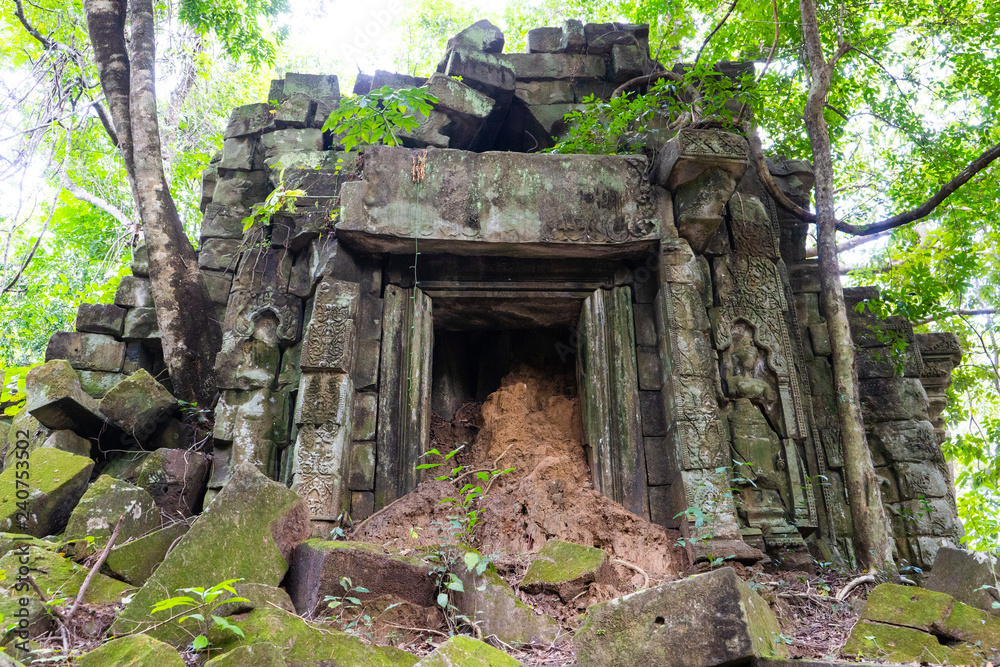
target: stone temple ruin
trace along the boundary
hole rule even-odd
[[[761,185],[743,136],[709,127],[684,129],[656,143],[656,156],[538,154],[566,129],[563,117],[591,94],[606,100],[620,84],[653,71],[646,25],[568,23],[530,31],[528,54],[503,54],[503,35],[482,22],[455,37],[429,80],[384,72],[360,76],[355,91],[425,84],[439,101],[400,147],[376,147],[345,154],[320,127],[341,96],[336,76],[290,74],[272,83],[270,101],[236,108],[226,129],[224,147],[205,174],[199,260],[223,326],[224,344],[216,362],[220,397],[210,438],[196,442],[211,472],[202,472],[206,507],[240,464],[249,463],[295,490],[307,503],[314,536],[326,536],[344,516],[361,520],[417,488],[433,412],[447,420],[465,403],[484,399],[516,363],[539,358],[575,371],[585,445],[594,488],[642,518],[705,540],[698,549],[752,561],[768,556],[794,564],[816,558],[854,562],[827,333],[815,261],[805,259],[806,226],[776,206]],[[940,547],[960,539],[952,477],[940,450],[945,391],[962,352],[952,334],[916,334],[904,319],[879,320],[851,309],[865,421],[900,560],[928,567]],[[30,429],[35,447],[60,428],[91,439],[98,470],[126,471],[140,449],[193,447],[196,432],[165,409],[137,425],[134,411],[104,407],[120,382],[143,369],[167,384],[146,267],[140,250],[112,305],[82,305],[75,331],[54,334],[46,358],[69,360],[87,396],[29,395],[28,407],[9,430]],[[773,158],[767,166],[787,195],[807,206],[813,177],[809,163]],[[244,233],[242,219],[277,186],[305,190],[295,207]],[[881,331],[890,330],[908,341],[904,360],[891,359]],[[849,307],[875,295],[869,288],[847,289]],[[707,517],[701,526],[689,520],[692,507]],[[723,74],[740,71],[742,65],[720,64]]]

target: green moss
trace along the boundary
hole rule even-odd
[[[949,637],[979,646],[995,660],[1000,656],[1000,619],[984,611],[956,601],[950,615],[937,629]]]
[[[189,527],[183,523],[177,523],[116,547],[111,550],[106,562],[107,569],[116,577],[140,587],[148,579],[163,560],[169,548],[178,538],[186,533]]]
[[[50,431],[43,426],[23,407],[13,418],[5,439],[0,439],[0,444],[6,445],[6,452],[4,460],[4,469],[14,460],[16,444],[19,439],[24,438],[24,433],[28,434],[27,440],[28,444],[27,450],[29,453],[41,446],[48,435]]]
[[[869,594],[866,605],[861,615],[862,619],[881,622],[928,631],[937,623],[947,618],[954,602],[951,596],[915,587],[885,583],[878,586]]]
[[[57,547],[55,543],[28,535],[12,533],[0,533],[0,556],[4,555],[14,548],[25,546],[33,546],[51,550]]]
[[[218,657],[212,659],[205,663],[205,667],[286,667],[285,656],[286,651],[268,642],[263,642],[238,647]]]
[[[154,618],[150,611],[157,602],[175,595],[178,589],[190,587],[210,587],[226,580],[234,579],[277,586],[287,570],[287,563],[275,540],[281,540],[287,549],[308,534],[307,512],[297,494],[286,487],[267,478],[252,466],[244,465],[237,468],[229,482],[149,578],[112,626],[112,632],[119,635],[148,631],[158,638],[174,645],[182,645],[191,641],[186,632],[173,623],[156,625],[166,614]]]
[[[113,640],[79,658],[74,664],[84,667],[128,666],[133,667],[184,667],[184,661],[171,646],[145,635],[134,635]]]
[[[485,643],[466,636],[456,636],[450,638],[418,663],[417,667],[516,667],[522,663],[505,653]]]
[[[50,616],[46,613],[42,604],[36,598],[26,598],[27,604],[22,606],[20,594],[11,589],[0,589],[0,616],[4,620],[0,627],[4,627],[17,621],[26,621],[30,637],[37,637],[51,629],[53,624]],[[0,645],[7,645],[12,644],[16,627],[12,626],[9,631],[0,632]],[[7,666],[0,660],[0,667]]]
[[[870,623],[866,621],[858,621],[841,652],[843,657],[899,663],[919,662],[924,664],[957,665],[980,664],[983,658],[969,648],[955,649],[944,646],[933,635],[910,628]]]
[[[40,537],[61,531],[69,517],[72,510],[84,492],[94,464],[92,460],[53,448],[42,447],[31,452],[27,460],[27,465],[19,471],[16,465],[8,466],[0,475],[0,529],[13,530]],[[25,500],[17,497],[17,473],[28,470],[29,497]],[[28,519],[26,527],[18,525],[18,502],[28,503]]]
[[[242,639],[232,633],[213,629],[209,636],[215,651],[227,652],[243,645],[252,645],[264,642],[272,644],[284,651],[285,664],[291,667],[317,666],[321,664],[332,664],[345,667],[410,667],[417,662],[417,657],[398,649],[366,645],[355,637],[339,631],[318,628],[287,612],[272,608],[260,608],[250,613],[245,620],[234,623],[245,633]]]
[[[607,554],[604,550],[556,540],[548,540],[532,562],[522,582],[522,587],[537,585],[551,585],[574,580],[596,573],[607,561]]]
[[[346,541],[329,541],[317,538],[313,538],[303,543],[314,549],[321,551],[328,552],[336,550],[361,550],[376,554],[383,557],[418,567],[428,567],[427,563],[419,558],[411,556],[403,556],[396,554],[387,554],[381,546],[374,544],[362,542]]]
[[[22,558],[26,559],[32,578],[49,599],[57,598],[70,598],[76,596],[89,570],[56,553],[37,547],[28,547],[24,556],[14,550],[0,559],[0,569],[9,572],[16,572],[18,567],[26,565]],[[116,604],[133,587],[98,573],[92,580],[84,597],[84,602],[99,604]]]
[[[74,510],[66,526],[64,537],[69,540],[94,536],[96,545],[103,547],[120,517],[125,517],[121,525],[118,540],[122,542],[139,537],[156,529],[160,521],[159,513],[151,496],[143,489],[107,475],[101,475],[88,488]]]

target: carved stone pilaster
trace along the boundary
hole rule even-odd
[[[945,436],[943,412],[947,405],[947,391],[952,381],[952,371],[961,361],[963,353],[956,335],[950,332],[915,334],[915,341],[924,365],[919,379],[927,394],[929,419],[934,426],[939,445],[944,442]]]

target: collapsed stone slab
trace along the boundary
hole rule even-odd
[[[494,571],[489,569],[480,576],[459,567],[464,590],[454,596],[455,604],[461,613],[479,624],[485,635],[494,635],[501,641],[511,644],[540,644],[554,642],[561,634],[561,627],[555,619],[540,613],[520,601],[503,579]]]
[[[680,667],[705,667],[743,663],[758,657],[784,656],[788,650],[777,638],[780,628],[774,615],[764,600],[738,577],[733,569],[729,567],[648,589],[607,602],[595,604],[589,608],[584,625],[574,638],[578,664],[582,666],[673,665]]]
[[[267,478],[251,465],[240,465],[211,505],[200,516],[128,605],[124,608],[112,627],[114,634],[146,632],[171,644],[180,644],[189,642],[187,634],[174,624],[158,624],[162,619],[149,613],[155,603],[183,587],[199,586],[210,587],[229,578],[277,586],[285,574],[292,548],[310,534],[306,506],[293,491]]]
[[[950,595],[915,587],[884,583],[875,588],[869,595],[859,620],[841,651],[843,657],[905,662],[918,661],[933,664],[982,664],[1000,659],[1000,619],[957,601]]]
[[[200,505],[206,487],[209,471],[209,460],[205,454],[181,449],[160,448],[152,452],[141,462],[136,479],[136,484],[151,495],[165,520],[174,521],[193,516]]]
[[[387,554],[377,545],[359,542],[328,541],[313,539],[300,544],[294,551],[287,580],[287,587],[298,614],[311,617],[318,612],[325,597],[342,595],[344,590],[340,583],[342,577],[349,578],[353,585],[368,589],[370,593],[356,595],[362,600],[385,596],[427,607],[435,606],[436,585],[431,576],[432,566],[418,558]]]
[[[596,582],[605,584],[612,583],[616,578],[607,553],[602,549],[553,540],[549,540],[535,556],[520,585],[522,589],[529,593],[554,592],[567,603],[585,590],[589,584]]]
[[[109,665],[129,665],[133,667],[184,667],[185,662],[172,646],[145,635],[133,635],[112,640],[81,656],[75,663],[81,667],[105,667]]]
[[[26,461],[30,474],[26,480],[18,477],[18,471],[22,469],[15,465],[9,466],[0,473],[0,530],[42,537],[61,533],[76,505],[85,492],[94,463],[91,459],[52,448],[41,447],[31,452]],[[14,457],[18,462],[25,459]]]
[[[50,598],[76,598],[90,570],[51,550],[32,546],[25,549],[12,551],[0,559],[0,569],[10,573],[18,572],[21,568],[25,568],[43,593]],[[95,574],[83,597],[83,602],[95,604],[117,604],[132,588],[128,585],[101,574]],[[33,590],[25,596],[37,599],[37,595]]]
[[[80,500],[70,517],[65,530],[64,539],[83,539],[89,537],[95,538],[95,542],[100,548],[106,543],[118,521],[124,516],[117,540],[119,544],[142,536],[159,527],[159,514],[152,497],[142,489],[107,475],[102,475],[91,484]]]
[[[243,620],[237,620],[233,623],[242,630],[244,637],[214,629],[208,634],[213,647],[225,654],[206,664],[215,667],[255,664],[245,661],[252,653],[247,649],[265,643],[274,645],[280,652],[283,663],[305,667],[320,667],[331,664],[346,667],[410,667],[418,661],[412,654],[395,648],[366,645],[359,639],[343,632],[315,627],[295,615],[273,607],[256,609]],[[239,650],[238,659],[226,657],[234,650]],[[266,648],[262,653],[273,656]]]
[[[417,663],[415,667],[516,667],[522,663],[505,653],[481,641],[466,636],[458,635],[450,638]]]
[[[113,547],[106,561],[106,569],[116,578],[137,586],[142,586],[164,559],[170,548],[187,532],[189,525],[182,523],[176,523]]]
[[[144,369],[139,369],[107,392],[100,402],[100,410],[107,418],[127,433],[141,442],[147,442],[153,435],[179,408],[179,403],[166,388]]]
[[[924,585],[929,590],[945,593],[966,604],[1000,616],[1000,591],[997,587],[997,582],[1000,577],[1000,559],[984,552],[974,552],[952,547],[943,547],[938,552],[930,575]]]
[[[101,413],[98,403],[83,390],[78,376],[68,361],[60,359],[54,359],[29,371],[26,379],[27,393],[26,410],[42,424],[51,429],[67,429],[88,435],[96,435],[104,424],[104,417]]]

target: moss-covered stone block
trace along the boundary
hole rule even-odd
[[[191,639],[182,629],[173,624],[156,625],[162,618],[152,616],[150,611],[157,602],[173,595],[179,589],[189,587],[210,587],[226,580],[234,579],[277,586],[285,575],[292,548],[309,535],[310,530],[307,507],[295,492],[265,476],[250,464],[242,464],[234,470],[232,478],[159,566],[112,625],[112,632],[119,635],[147,631],[155,637],[174,645],[186,644]]]
[[[25,452],[19,456],[26,456],[42,445],[52,431],[39,423],[26,409],[22,408],[13,418],[6,436],[0,443],[7,449],[4,458],[4,468],[9,467],[19,453]]]
[[[33,546],[45,549],[52,550],[56,548],[56,543],[27,535],[12,533],[0,533],[0,556],[4,555],[13,549],[19,547]]]
[[[274,608],[261,608],[253,611],[243,621],[233,621],[243,632],[245,637],[241,638],[232,633],[213,629],[208,635],[214,649],[225,653],[238,647],[263,643],[273,644],[284,652],[285,665],[292,667],[319,667],[323,665],[336,665],[340,667],[410,667],[417,662],[417,657],[398,649],[364,644],[357,638],[345,633],[314,626],[294,615]]]
[[[670,665],[678,667],[702,667],[749,662],[756,657],[784,657],[787,653],[786,646],[777,639],[781,631],[776,618],[766,602],[740,579],[732,568],[727,568],[665,584],[589,607],[584,625],[573,638],[578,666],[611,667],[637,665]]]
[[[359,594],[362,599],[387,596],[421,606],[435,606],[436,587],[431,575],[432,565],[413,556],[401,556],[387,553],[378,545],[360,542],[328,541],[313,538],[299,545],[294,551],[286,586],[299,614],[314,615],[326,595],[342,595],[340,579],[347,576],[353,585],[367,588],[371,594]]]
[[[951,547],[943,547],[938,551],[933,568],[925,584],[926,589],[949,594],[959,601],[995,615],[1000,615],[1000,608],[994,609],[991,603],[1000,601],[1000,591],[996,588],[1000,573],[1000,559],[985,552],[977,552]]]
[[[132,451],[122,452],[107,461],[100,472],[131,483],[136,483],[139,472],[144,461],[150,454],[150,452],[135,450]]]
[[[555,540],[549,540],[536,555],[520,585],[523,590],[530,593],[552,592],[558,594],[566,603],[581,593],[592,582],[609,583],[615,576],[607,553],[602,549]]]
[[[841,651],[841,656],[846,658],[875,660],[881,662],[933,664],[938,665],[971,665],[982,664],[984,657],[970,647],[953,648],[942,645],[934,635],[910,628],[859,621],[854,627],[847,641]]]
[[[89,570],[55,552],[38,547],[28,547],[10,551],[0,559],[0,569],[9,573],[19,572],[19,568],[27,567],[30,574],[38,586],[48,599],[75,598]],[[101,574],[96,574],[86,591],[83,602],[98,604],[117,604],[133,587]],[[37,597],[32,590],[27,597]]]
[[[256,583],[238,582],[233,586],[237,597],[244,598],[245,601],[221,604],[214,613],[219,616],[229,616],[246,613],[258,608],[276,608],[292,613],[296,612],[288,594],[283,588]]]
[[[869,595],[861,615],[861,619],[929,631],[938,623],[944,621],[951,611],[954,600],[951,596],[911,586],[883,583],[875,588]]]
[[[285,650],[269,642],[262,642],[238,647],[206,662],[204,667],[285,667]]]
[[[494,635],[503,642],[510,644],[537,644],[553,642],[562,632],[559,622],[549,616],[540,613],[520,601],[504,580],[491,568],[478,577],[461,567],[459,574],[463,582],[464,592],[455,594],[455,604],[462,614],[480,623],[480,627],[486,635]]]
[[[158,427],[178,410],[179,404],[166,388],[144,369],[139,370],[117,384],[103,396],[100,402],[100,410],[110,420],[140,442],[145,442],[157,431]]]
[[[42,365],[33,368],[28,372],[26,381],[27,393],[27,410],[43,425],[52,429],[68,429],[87,434],[96,434],[104,424],[104,419],[98,407],[98,403],[83,390],[78,375],[68,361],[61,359],[54,359]]]
[[[107,667],[111,665],[137,667],[184,667],[185,662],[173,647],[146,635],[132,635],[113,640],[81,656],[74,664],[80,667]]]
[[[124,516],[117,540],[120,544],[158,529],[160,523],[159,514],[152,497],[142,489],[107,475],[101,475],[88,488],[72,513],[65,529],[64,538],[70,540],[92,537],[100,548],[106,543],[119,519]]]
[[[962,641],[980,648],[995,664],[1000,658],[1000,619],[980,609],[956,601],[947,619],[935,627],[936,634],[941,634],[954,640]]]
[[[495,648],[490,645],[467,636],[452,636],[431,653],[416,663],[417,667],[516,667],[521,664],[518,660]]]
[[[50,631],[54,625],[53,617],[46,612],[44,607],[40,601],[33,597],[25,597],[11,588],[0,588],[0,613],[4,622],[0,626],[0,645],[9,645],[16,637],[19,641],[21,636],[15,635],[15,631],[22,632],[26,630],[29,638],[36,638]],[[7,583],[12,585],[14,583],[9,575]],[[0,660],[0,667],[6,667],[6,663]]]
[[[57,430],[47,437],[42,445],[44,447],[50,447],[88,458],[91,456],[92,446],[91,441],[78,435],[74,432],[69,430]]]
[[[85,492],[94,464],[93,460],[53,448],[40,447],[31,452],[26,459],[17,458],[14,464],[6,467],[0,475],[0,530],[11,531],[41,537],[62,532],[73,510]],[[28,473],[25,479],[23,471]]]
[[[142,586],[164,559],[169,549],[190,528],[187,524],[177,523],[155,531],[114,547],[109,554],[105,564],[107,571],[116,578],[137,586]]]

